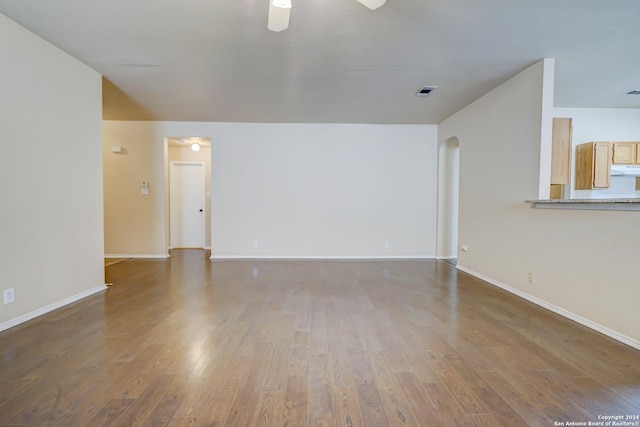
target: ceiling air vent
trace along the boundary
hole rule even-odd
[[[425,86],[421,89],[419,90],[414,94],[417,96],[421,96],[423,97],[428,95],[438,87],[436,86]]]
[[[640,89],[636,89],[626,93],[628,95],[640,95]]]

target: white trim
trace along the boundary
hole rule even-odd
[[[171,256],[168,254],[106,254],[105,253],[104,258],[151,258],[156,259],[161,258],[163,259],[168,258]]]
[[[202,247],[169,247],[168,249],[169,251],[174,250],[210,250],[210,247],[204,246]]]
[[[456,255],[453,255],[449,256],[436,256],[435,259],[438,260],[447,260],[456,259],[457,257]]]
[[[634,348],[640,350],[640,341],[619,333],[597,323],[557,306],[512,287],[501,282],[488,277],[462,266],[458,265],[457,269],[476,277],[484,281],[507,291],[537,305],[578,323],[589,328],[605,335],[611,338]]]
[[[254,255],[250,256],[236,255],[215,255],[211,254],[210,259],[215,260],[242,260],[263,259],[267,260],[271,259],[276,260],[409,260],[434,259],[434,256],[355,256],[291,256],[269,255]]]
[[[107,289],[106,285],[100,285],[80,293],[44,307],[10,320],[1,324],[0,325],[0,332],[8,329],[57,309],[94,294]]]

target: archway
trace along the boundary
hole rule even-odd
[[[460,143],[457,137],[452,137],[439,144],[438,151],[438,202],[436,259],[451,259],[455,260],[457,257],[458,235],[458,219]]]

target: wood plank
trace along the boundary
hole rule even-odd
[[[545,388],[544,382],[539,376],[540,369],[532,368],[518,361],[514,361],[511,352],[507,349],[489,347],[485,349],[478,349],[479,352],[484,352],[483,356],[492,361],[497,370],[491,373],[485,371],[477,372],[480,376],[491,382],[492,387],[509,403],[513,409],[526,419],[540,420],[545,423],[555,420],[572,419],[572,412],[574,417],[579,417],[583,415],[578,411],[568,411],[564,408],[570,405],[560,405],[563,400],[562,396],[558,395],[556,390],[552,388]]]
[[[493,415],[487,414],[471,414],[466,417],[470,420],[470,425],[474,427],[495,427],[502,425],[497,421]]]
[[[33,380],[31,379],[24,379],[22,380],[11,380],[5,381],[0,383],[0,406],[4,405],[11,400],[19,396],[23,392],[28,389],[32,386]]]
[[[256,427],[274,427],[278,426],[280,421],[284,403],[284,391],[262,391],[258,397],[258,403],[256,407],[251,426]]]
[[[105,427],[115,425],[116,422],[122,415],[135,401],[135,399],[112,399],[91,419],[87,423],[87,425]]]
[[[489,383],[492,387],[523,419],[527,420],[528,424],[541,425],[553,425],[555,421],[566,420],[572,420],[567,413],[563,413],[559,406],[554,402],[541,401],[538,399],[522,393],[518,390],[514,388],[510,382],[497,372],[494,371],[490,372],[480,372],[479,375]]]
[[[440,381],[445,384],[447,388],[458,404],[462,407],[466,414],[487,414],[492,413],[484,404],[473,392],[469,384],[464,379],[459,376],[457,371],[447,363],[444,357],[430,353],[428,353],[431,359],[431,364],[434,368]]]
[[[405,395],[397,379],[388,367],[386,360],[382,351],[378,351],[370,354],[376,383],[389,419],[392,426],[405,426],[418,425],[414,415]]]
[[[247,377],[244,385],[240,386],[225,422],[225,425],[232,426],[244,427],[250,424],[253,416],[253,411],[248,411],[247,408],[254,408],[258,405],[259,399],[259,393],[262,389],[265,376],[273,351],[273,343],[267,342],[258,342],[250,361]]]
[[[161,402],[166,394],[168,389],[172,388],[177,379],[175,376],[166,376],[162,375],[156,377],[139,397],[130,405],[124,410],[122,414],[117,420],[117,425],[142,425],[160,402]]]
[[[424,383],[423,387],[444,423],[446,426],[464,426],[469,424],[469,420],[463,410],[449,391],[442,383]]]
[[[394,372],[407,372],[411,371],[411,367],[404,354],[401,349],[402,348],[399,341],[394,335],[394,331],[390,330],[386,325],[379,325],[377,332],[379,344],[381,345],[381,349],[384,353],[385,360],[390,370]]]
[[[338,386],[353,386],[354,382],[351,368],[347,353],[340,321],[336,304],[332,302],[327,305],[328,347],[332,373],[333,385]]]
[[[224,372],[220,372],[216,377],[210,379],[210,383],[198,405],[195,416],[199,424],[210,425],[224,425],[225,421],[229,415],[229,411],[233,404],[240,385],[244,383],[249,366],[249,358],[245,357],[239,357],[230,362]]]
[[[499,396],[488,383],[483,380],[475,369],[456,352],[450,352],[445,355],[446,362],[455,369],[458,374],[468,385],[474,394],[480,398],[486,407],[492,408],[492,414],[504,425],[518,426],[520,425],[524,426],[528,424],[514,411],[512,407]]]
[[[265,372],[265,378],[263,386],[263,390],[268,391],[284,391],[288,375],[289,359],[291,353],[292,339],[288,337],[281,337],[277,339],[272,357],[269,365]]]
[[[335,426],[335,415],[333,405],[331,370],[329,364],[329,356],[325,354],[311,355],[309,369],[309,393],[308,426]]]
[[[412,372],[416,375],[421,382],[427,383],[440,381],[440,379],[435,368],[432,363],[427,354],[423,349],[416,346],[415,339],[408,331],[404,330],[400,332],[396,332],[396,336],[405,359],[410,367]]]
[[[416,418],[419,425],[432,426],[440,426],[445,425],[444,421],[440,416],[436,408],[417,378],[413,373],[402,372],[395,374],[400,386],[403,391]]]
[[[351,387],[338,386],[332,388],[332,392],[336,417],[336,425],[339,427],[357,427],[364,426],[364,423],[359,406],[359,400],[355,388]]]
[[[173,418],[167,425],[167,427],[196,427],[198,423],[196,418]]]
[[[285,393],[284,402],[280,423],[284,426],[289,426],[293,427],[307,424],[307,416],[309,385],[309,333],[304,331],[296,331],[293,338],[290,359],[290,365]]]
[[[178,378],[169,385],[163,397],[147,417],[147,419],[141,424],[144,426],[163,426],[168,424],[173,419],[175,414],[188,394],[189,385],[186,380]]]
[[[622,413],[629,410],[635,406],[635,410],[640,416],[640,392],[636,393],[635,399],[630,399],[625,395],[619,395],[613,390],[608,390],[592,378],[587,376],[573,377],[569,378],[562,374],[555,371],[541,371],[537,374],[546,380],[544,386],[554,391],[569,404],[575,405],[576,409],[580,411],[584,414],[584,419],[591,421],[598,421],[592,418],[593,414]],[[630,386],[631,389],[636,386]]]
[[[186,419],[195,418],[197,409],[201,399],[207,392],[207,388],[213,385],[209,378],[198,378],[198,381],[188,380],[189,387],[187,387],[184,397],[180,405],[173,414],[173,418]]]
[[[328,344],[326,320],[323,302],[314,299],[311,304],[310,325],[310,355],[327,354],[328,352]]]
[[[349,357],[354,374],[354,379],[362,416],[364,422],[366,426],[387,426],[391,425],[387,415],[378,389],[376,385],[370,360],[368,354],[363,351],[353,351],[349,353]]]

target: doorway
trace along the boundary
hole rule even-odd
[[[453,137],[446,140],[440,144],[438,152],[438,195],[437,258],[451,261],[455,266],[457,259],[458,235],[459,168],[460,158],[460,144],[458,138]]]
[[[166,193],[165,206],[166,247],[170,250],[176,248],[201,248],[208,251],[211,247],[211,178],[212,146],[210,137],[192,136],[165,136],[164,171]],[[171,174],[175,177],[176,171],[171,172],[172,164],[204,164],[204,179],[197,178],[197,186],[204,181],[204,191],[196,190],[201,200],[204,196],[204,201],[201,206],[194,206],[190,208],[186,208],[190,213],[200,215],[193,220],[198,220],[198,226],[202,227],[201,218],[204,218],[204,233],[197,232],[199,238],[192,241],[183,241],[178,237],[182,231],[171,229],[180,224],[176,219],[176,212],[170,212],[177,207],[175,205],[172,209],[171,202],[176,202],[176,197],[182,196],[173,194],[176,190],[171,188]],[[194,185],[187,186],[193,191]],[[204,210],[200,214],[200,209]]]
[[[204,162],[171,161],[169,171],[169,192],[170,242],[170,248],[205,248],[205,167]]]

